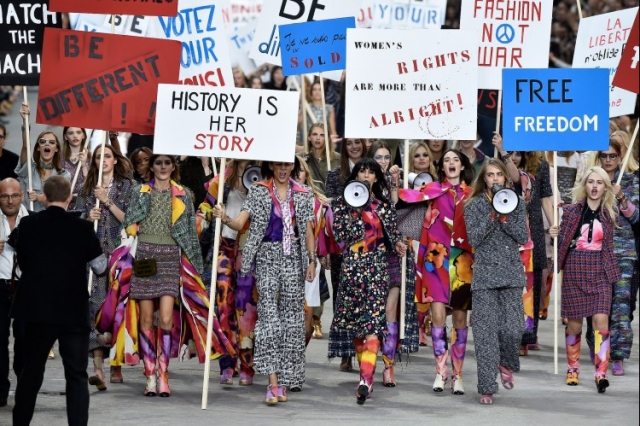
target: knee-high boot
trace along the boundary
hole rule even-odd
[[[356,392],[357,404],[363,404],[372,392],[373,380],[376,364],[377,354],[380,348],[380,342],[378,338],[374,337],[375,338],[355,339],[354,344],[360,356],[360,381]]]
[[[464,389],[462,379],[462,373],[466,349],[468,333],[468,327],[454,329],[451,336],[451,358],[453,374],[452,392],[457,395],[461,395],[464,394]]]
[[[607,373],[610,355],[610,336],[609,331],[605,329],[605,330],[594,330],[595,350],[595,357],[594,361],[595,369],[595,381],[599,393],[604,393],[609,384],[607,377]]]
[[[383,359],[385,367],[383,374],[383,385],[387,387],[395,387],[396,383],[394,373],[395,356],[398,342],[398,322],[387,322],[387,332],[384,338],[384,342],[382,351],[383,353]]]
[[[445,327],[432,326],[431,330],[433,349],[436,362],[436,377],[433,386],[433,390],[436,392],[442,392],[449,375],[447,363],[448,357],[448,347]]]
[[[568,367],[566,377],[566,384],[570,386],[575,386],[579,384],[580,359],[581,333],[574,335],[568,333],[568,331],[565,331],[566,351],[567,361]]]
[[[156,344],[155,346],[156,339],[155,330],[153,329],[140,329],[140,350],[142,354],[144,367],[144,373],[147,378],[146,386],[144,392],[144,396],[155,396],[157,393],[156,370],[157,355],[156,354]]]
[[[158,338],[158,392],[159,396],[164,397],[170,396],[169,377],[168,369],[171,351],[171,330],[159,329]]]

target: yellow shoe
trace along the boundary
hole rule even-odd
[[[322,339],[323,337],[323,335],[321,325],[319,321],[313,324],[313,338],[318,339]]]
[[[571,369],[567,371],[566,376],[566,384],[570,386],[577,386],[579,383],[579,373],[577,370]]]
[[[51,349],[48,356],[48,359],[55,359],[55,354],[53,350],[54,349]]]

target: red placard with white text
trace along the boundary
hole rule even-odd
[[[640,48],[639,44],[640,32],[639,13],[636,13],[635,19],[624,49],[612,83],[613,85],[638,94],[640,93],[640,72],[639,74]]]
[[[134,15],[161,16],[176,16],[177,12],[178,0],[156,0],[152,1],[146,0],[129,0],[125,1],[119,0],[51,0],[50,9],[54,11],[61,12],[94,13]]]
[[[64,125],[149,134],[154,132],[157,87],[159,83],[178,83],[181,45],[178,41],[98,33],[92,33],[47,28],[45,32],[38,104],[36,121],[41,124]]]

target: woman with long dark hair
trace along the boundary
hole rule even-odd
[[[388,253],[395,250],[401,257],[406,251],[406,246],[397,228],[395,209],[385,194],[388,190],[385,176],[379,164],[374,159],[363,159],[354,166],[349,179],[368,183],[370,190],[370,200],[363,208],[350,207],[342,196],[338,197],[333,204],[334,216],[334,231],[336,239],[344,244],[345,250],[341,269],[339,290],[331,330],[352,336],[360,366],[360,381],[356,392],[357,404],[363,404],[372,392],[373,380],[377,354],[387,326],[385,309],[389,287]],[[335,356],[335,352],[330,349],[329,356]]]
[[[83,188],[85,179],[87,175],[90,165],[88,152],[89,148],[87,145],[87,136],[86,129],[78,127],[63,127],[63,154],[64,168],[69,174],[73,181],[79,166],[81,169],[77,175],[75,186],[72,190],[72,194],[78,194]]]
[[[150,159],[153,154],[150,148],[144,147],[139,147],[134,150],[129,156],[133,169],[133,176],[136,182],[141,183],[148,183],[150,179]]]

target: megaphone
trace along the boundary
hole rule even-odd
[[[343,197],[348,205],[353,208],[359,208],[364,206],[368,203],[370,196],[370,190],[368,184],[357,180],[353,180],[346,184],[343,192]]]
[[[416,173],[408,173],[408,182],[410,186],[414,189],[420,189],[425,185],[434,181],[434,179],[432,175],[426,172]]]
[[[515,191],[509,188],[505,188],[499,185],[494,185],[492,188],[493,195],[492,204],[493,208],[500,214],[506,215],[510,214],[515,211],[518,206],[520,200],[518,196]]]
[[[261,169],[257,166],[253,166],[246,168],[242,176],[242,182],[245,188],[248,189],[255,183],[262,179]]]

